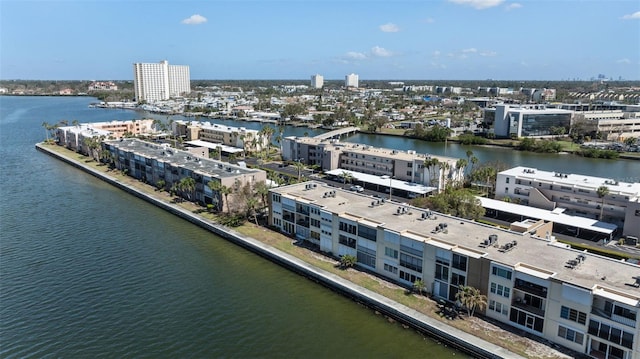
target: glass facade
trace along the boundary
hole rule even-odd
[[[553,127],[565,127],[565,133],[568,133],[570,126],[571,114],[526,114],[522,115],[522,120],[520,137],[535,136],[543,136],[552,135],[550,129]]]

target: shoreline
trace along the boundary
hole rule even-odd
[[[523,358],[517,354],[442,322],[436,321],[428,316],[351,282],[336,275],[316,267],[302,260],[255,239],[213,222],[156,196],[141,191],[107,174],[97,170],[79,161],[47,148],[52,145],[39,143],[34,146],[39,151],[85,172],[112,185],[213,233],[292,271],[314,281],[351,299],[385,315],[401,323],[409,326],[430,337],[443,342],[457,349],[476,357],[487,358]]]

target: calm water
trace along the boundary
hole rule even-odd
[[[89,122],[143,117],[141,113],[118,110],[88,109],[90,98],[20,97],[0,97],[0,358],[45,357],[148,357],[153,358],[200,357],[285,357],[289,358],[326,357],[426,357],[441,358],[462,355],[386,320],[357,304],[148,204],[36,151],[33,146],[46,135],[41,123],[63,120]]]

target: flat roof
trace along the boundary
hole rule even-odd
[[[201,140],[194,140],[190,141],[186,141],[185,143],[198,147],[205,147],[211,149],[220,149],[224,152],[231,153],[238,153],[243,152],[243,149],[237,148],[238,147],[228,146],[223,144],[210,142]]]
[[[226,162],[203,158],[196,157],[191,153],[185,151],[181,151],[164,145],[143,141],[133,138],[125,138],[120,140],[104,141],[108,144],[124,151],[131,152],[146,158],[151,158],[166,163],[170,163],[172,166],[185,168],[194,172],[213,177],[219,177],[223,178],[230,177],[235,177],[244,174],[248,174],[262,172],[261,170],[242,167]]]
[[[553,210],[548,210],[497,200],[481,197],[476,197],[479,198],[483,207],[487,208],[534,218],[588,230],[609,235],[613,233],[618,227],[613,224],[583,217],[567,215],[563,213],[564,208],[557,208]]]
[[[403,190],[409,192],[423,195],[432,192],[438,188],[425,186],[421,184],[388,178],[383,178],[383,176],[372,175],[349,170],[339,169],[324,172],[330,175],[339,176],[344,173],[348,173],[356,180],[386,187],[391,186],[395,190]]]
[[[585,189],[595,190],[601,186],[607,186],[610,193],[617,193],[621,195],[628,196],[630,201],[637,201],[640,194],[640,183],[623,182],[605,178],[579,174],[573,174],[540,170],[533,168],[519,166],[500,172],[499,175],[503,175],[512,176],[521,179],[533,180]]]
[[[378,202],[376,198],[355,192],[343,190],[321,182],[312,181],[282,187],[270,190],[275,193],[285,194],[290,198],[303,197],[310,200],[312,205],[339,214],[347,211],[350,217],[356,218],[360,217],[369,221],[380,223],[379,227],[404,235],[411,234],[411,238],[436,246],[450,249],[459,248],[469,250],[492,261],[528,272],[535,270],[536,274],[549,277],[587,289],[592,289],[596,285],[611,288],[640,300],[640,290],[629,285],[635,283],[633,276],[640,272],[640,266],[630,263],[572,249],[562,244],[480,223],[410,206],[406,204],[387,200]],[[498,235],[498,246],[517,240],[517,245],[510,251],[500,251],[499,247],[490,246],[485,248],[481,247],[482,242],[492,234]],[[573,269],[564,266],[571,260],[575,260],[579,254],[585,255],[586,260]],[[440,223],[446,224],[447,231],[435,231]],[[397,208],[408,208],[404,214],[398,214]],[[431,217],[423,219],[422,213],[431,212]],[[335,191],[335,196],[326,196],[328,191]],[[316,186],[305,186],[311,182]]]

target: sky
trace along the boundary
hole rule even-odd
[[[346,74],[357,73],[361,80],[587,80],[602,74],[612,79],[640,80],[640,1],[636,0],[315,0],[211,0],[207,1],[143,0],[62,1],[0,0],[0,79],[57,80],[133,80],[133,63],[167,61],[171,64],[190,65],[191,79],[309,79],[311,75],[319,74],[328,80],[343,79]]]

